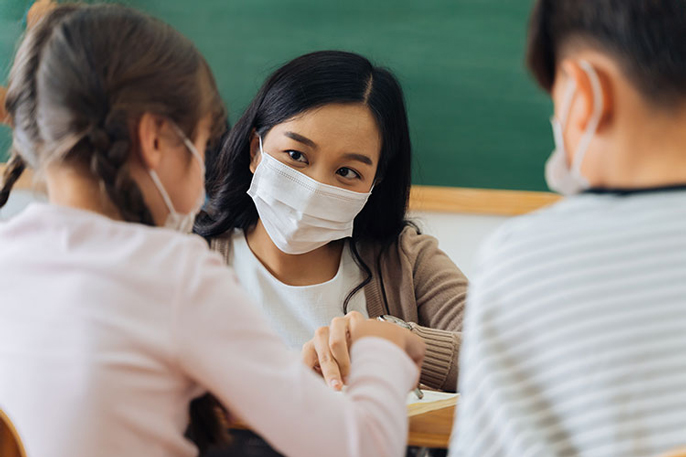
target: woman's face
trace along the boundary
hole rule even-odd
[[[378,166],[382,143],[381,136],[374,117],[369,108],[361,104],[330,104],[306,112],[273,127],[263,139],[264,152],[313,179],[321,183],[338,187],[356,192],[365,193],[371,190]],[[256,134],[251,143],[251,155],[252,159],[250,169],[254,173],[261,159],[258,138]]]

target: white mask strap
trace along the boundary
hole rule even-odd
[[[581,139],[577,149],[577,154],[575,154],[572,167],[573,172],[580,175],[582,164],[591,142],[596,133],[602,116],[604,105],[602,87],[597,73],[593,67],[586,60],[581,60],[580,66],[588,76],[590,81],[593,94],[594,104],[594,111],[587,127],[586,131]]]
[[[563,130],[565,128],[571,111],[573,99],[576,92],[577,86],[576,81],[572,79],[568,85],[563,99],[562,110],[562,116],[563,116],[560,120],[560,124]]]
[[[162,197],[167,207],[169,212],[176,215],[176,211],[172,202],[169,196],[161,182],[157,174],[154,170],[150,170],[149,174],[155,185]]]
[[[149,170],[149,174],[159,192],[163,199],[168,210],[172,214],[177,214],[172,201],[170,197],[158,176],[154,170]],[[204,177],[205,172],[205,166],[201,156],[200,155],[194,145],[186,136],[180,128],[173,122],[170,123],[176,132],[183,140],[185,145],[197,161],[199,164]]]
[[[177,134],[181,137],[185,145],[200,165],[203,176],[206,172],[205,165],[201,155],[200,155],[195,146],[180,128],[173,121],[171,124],[175,130]]]
[[[260,152],[263,156],[265,153],[263,147],[263,143],[261,135],[258,134],[258,137],[259,143]]]

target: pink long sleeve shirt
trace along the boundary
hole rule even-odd
[[[402,350],[381,338],[365,338],[353,345],[350,386],[346,394],[337,394],[301,363],[299,355],[287,349],[242,291],[233,274],[200,238],[131,223],[117,222],[91,212],[36,203],[15,218],[0,224],[0,406],[13,421],[31,457],[195,456],[198,450],[184,438],[190,400],[208,391],[282,453],[293,456],[403,456],[407,431],[405,396],[419,376],[417,368]]]

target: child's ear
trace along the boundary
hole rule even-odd
[[[595,99],[600,96],[600,101],[602,105],[602,112],[597,131],[600,132],[607,122],[611,117],[614,106],[612,82],[605,69],[598,65],[593,65],[593,69],[598,79],[600,94],[596,93],[593,88],[594,83],[587,71],[584,70],[578,61],[573,61],[569,60],[562,63],[563,70],[575,81],[577,89],[577,105],[575,110],[570,113],[570,124],[576,124],[575,127],[582,132],[586,130],[595,112],[595,104],[599,101]]]
[[[251,139],[250,144],[250,153],[251,157],[250,166],[250,171],[254,174],[261,160],[261,156],[259,144],[259,137],[255,130],[253,130]]]
[[[138,153],[145,168],[152,171],[158,167],[162,157],[162,133],[163,123],[158,117],[148,113],[144,113],[139,120],[137,128],[138,140]]]

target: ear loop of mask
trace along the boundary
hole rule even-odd
[[[587,61],[583,60],[579,64],[589,78],[593,94],[594,102],[594,111],[586,130],[577,148],[580,152],[574,156],[572,170],[577,176],[581,176],[581,167],[591,142],[596,134],[602,115],[604,105],[602,89],[599,77],[593,67]]]
[[[263,147],[263,143],[261,135],[257,134],[259,142],[260,153],[261,155],[265,154]]]
[[[180,137],[183,141],[185,145],[197,161],[201,168],[201,171],[204,177],[206,173],[206,168],[203,160],[195,146],[180,128],[177,124],[172,122],[171,124],[176,132]]]
[[[195,147],[176,123],[171,122],[172,127],[179,136],[183,140],[184,144],[194,157],[200,166],[202,175],[204,180],[206,169],[204,162]],[[178,214],[174,205],[169,195],[155,170],[149,170],[149,174],[165,203],[170,214]]]
[[[573,98],[576,92],[577,84],[575,80],[571,80],[566,90],[565,95],[563,101],[562,110],[563,116],[559,122],[563,130],[566,128],[568,119],[571,112]]]
[[[577,88],[576,80],[571,80],[566,89],[561,110],[563,116],[559,119],[552,115],[551,122],[555,138],[556,148],[560,148],[561,151],[565,151],[564,140],[564,130],[566,129],[569,116],[571,111],[573,99]],[[564,159],[566,164],[567,159],[565,156]]]

